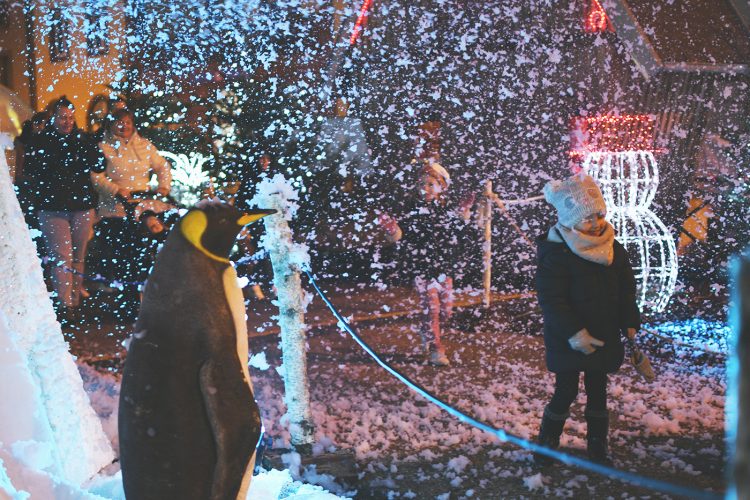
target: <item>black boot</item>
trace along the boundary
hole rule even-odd
[[[589,459],[595,462],[605,465],[611,465],[612,463],[608,456],[608,438],[609,418],[607,410],[596,412],[586,412],[585,416],[587,423],[587,450]]]
[[[560,439],[564,426],[566,420],[570,413],[560,414],[556,414],[549,410],[549,406],[545,407],[537,443],[556,450],[559,446]],[[534,461],[537,465],[544,466],[549,466],[555,462],[552,458],[542,454],[534,453]]]

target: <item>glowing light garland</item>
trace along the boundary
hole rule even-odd
[[[584,30],[589,33],[596,33],[608,31],[609,27],[608,19],[605,11],[598,0],[592,0],[584,23]]]
[[[581,159],[589,152],[603,151],[612,152],[639,151],[653,151],[653,145],[655,127],[654,118],[649,115],[602,115],[589,117],[575,117],[571,123],[571,157]]]
[[[358,17],[353,28],[352,33],[350,39],[350,45],[354,45],[360,35],[367,17],[369,9],[373,0],[364,0]]]
[[[583,169],[599,183],[608,209],[607,217],[615,228],[618,240],[626,249],[631,259],[638,287],[638,305],[657,311],[663,311],[675,289],[678,270],[677,254],[674,241],[668,229],[649,208],[655,197],[659,182],[658,165],[649,144],[654,128],[652,119],[645,115],[628,115],[586,118],[586,124],[583,147],[570,153],[584,154]]]
[[[172,165],[172,187],[171,194],[182,206],[192,206],[200,200],[202,190],[212,182],[210,176],[203,170],[203,166],[210,158],[198,153],[190,153],[190,155],[180,154],[176,154],[160,150],[160,154],[171,161]]]

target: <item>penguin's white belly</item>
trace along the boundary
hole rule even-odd
[[[252,385],[248,369],[249,357],[248,353],[249,349],[247,332],[246,313],[242,291],[238,284],[238,278],[234,266],[228,266],[223,275],[223,284],[226,298],[230,308],[235,328],[237,350],[239,359],[247,385],[253,394]],[[254,453],[246,468],[237,500],[245,500],[254,469],[255,459]]]
[[[248,342],[245,305],[242,291],[238,284],[238,278],[234,266],[228,266],[223,275],[223,282],[225,295],[231,311],[235,328],[238,357],[244,373],[246,381],[252,390],[248,367],[249,360],[248,353],[249,349]]]

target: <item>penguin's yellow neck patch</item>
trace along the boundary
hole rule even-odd
[[[203,246],[201,239],[208,225],[208,219],[205,213],[199,210],[194,210],[186,215],[182,220],[180,224],[180,230],[184,237],[198,250],[205,255],[214,260],[224,263],[230,263],[229,259],[217,255],[211,252]]]

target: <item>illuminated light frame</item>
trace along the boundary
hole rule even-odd
[[[608,208],[607,217],[615,229],[618,241],[629,251],[638,287],[638,302],[640,307],[646,306],[658,312],[663,311],[675,289],[678,272],[678,264],[675,244],[670,232],[649,207],[655,196],[659,181],[657,164],[652,151],[607,152],[589,152],[584,161],[583,170],[597,180]]]
[[[369,9],[372,3],[372,0],[364,0],[357,19],[353,28],[351,36],[349,41],[350,45],[354,45],[356,42],[363,28],[363,25],[367,17]]]
[[[600,0],[592,0],[585,19],[584,26],[584,31],[588,33],[599,33],[609,31],[609,21],[606,12],[599,1]]]
[[[675,288],[678,271],[678,264],[675,243],[668,229],[650,209],[659,186],[659,172],[653,149],[655,119],[649,115],[603,115],[575,118],[572,123],[570,156],[575,160],[582,161],[582,170],[592,176],[600,186],[608,209],[607,217],[615,228],[618,240],[630,253],[638,287],[638,301],[640,308],[645,306],[658,312],[664,310]]]
[[[177,154],[165,151],[159,151],[160,154],[171,161],[172,167],[173,196],[180,204],[188,207],[193,205],[199,201],[202,189],[208,184],[213,184],[210,177],[203,169],[203,165],[211,158],[198,153],[193,152],[188,155],[184,154]]]

